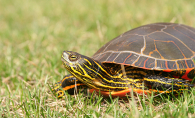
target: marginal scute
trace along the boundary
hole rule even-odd
[[[125,60],[128,59],[129,56],[131,56],[131,53],[127,53],[129,52],[125,53],[121,53],[118,55],[117,56],[116,58],[115,56],[114,62],[120,63],[124,63]]]
[[[134,53],[130,53],[128,57],[124,60],[124,63],[127,65],[131,65],[136,61],[134,60],[138,60],[136,59],[140,56],[139,55]]]
[[[141,56],[138,60],[137,59],[134,65],[137,67],[141,67],[144,68],[145,66],[145,61],[147,61],[148,57]]]
[[[167,64],[166,66],[167,62],[168,61],[162,60],[157,60],[157,67],[155,68],[160,69],[164,69],[162,70],[167,69]]]
[[[106,61],[109,56],[110,56],[111,52],[107,52],[103,54],[98,57],[98,60],[101,62]]]
[[[106,61],[108,61],[112,62],[119,54],[119,52],[114,52],[110,54]]]
[[[168,69],[172,69],[173,70],[177,69],[177,66],[176,61],[167,61]]]
[[[186,60],[178,60],[177,62],[179,66],[180,69],[184,69],[188,68],[186,64]]]
[[[145,63],[145,68],[155,68],[155,59],[151,58],[148,58]]]
[[[194,68],[195,66],[193,60],[186,60],[186,62],[189,68]]]

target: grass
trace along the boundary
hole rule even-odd
[[[191,93],[177,98],[165,97],[161,97],[155,98],[151,97],[142,99],[136,97],[128,100],[114,99],[106,99],[99,96],[88,96],[81,94],[73,97],[68,95],[65,96],[65,99],[57,99],[50,90],[50,86],[61,79],[67,73],[61,64],[60,56],[63,50],[70,50],[78,52],[85,55],[91,56],[105,43],[126,31],[141,25],[157,22],[171,22],[180,23],[195,27],[195,1],[191,0],[166,0],[160,1],[152,0],[148,1],[128,0],[99,0],[95,1],[91,0],[81,0],[77,1],[59,0],[54,1],[42,0],[43,1],[35,0],[0,0],[0,87],[0,117],[157,117],[195,117],[195,90]]]

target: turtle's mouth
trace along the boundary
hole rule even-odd
[[[61,58],[61,62],[62,60],[63,64],[68,65],[70,64],[62,57]]]
[[[65,52],[63,52],[61,57],[61,61],[66,65],[69,65],[70,62],[68,62],[68,54]]]

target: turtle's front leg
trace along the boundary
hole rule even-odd
[[[78,91],[78,90],[82,88],[86,88],[87,86],[73,76],[74,75],[69,74],[69,75],[64,76],[64,78],[56,83],[55,84],[53,89],[51,90],[55,93],[53,94],[57,94],[58,96],[58,98],[60,98],[64,96],[64,91],[67,91],[68,94],[73,95],[74,95],[74,93]]]

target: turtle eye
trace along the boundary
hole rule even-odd
[[[69,60],[72,61],[76,61],[78,58],[78,56],[74,54],[73,54],[69,56]]]

